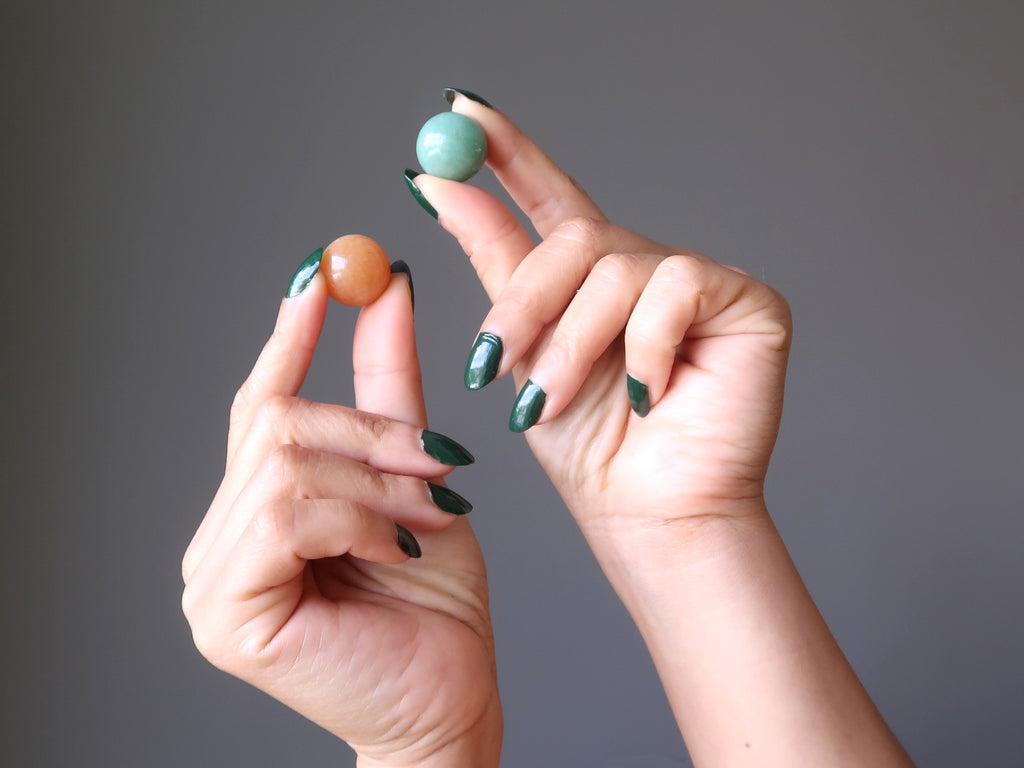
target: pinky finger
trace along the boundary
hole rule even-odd
[[[705,293],[706,261],[704,257],[687,255],[670,257],[661,262],[642,292],[626,325],[624,340],[628,395],[633,410],[642,418],[665,392],[675,363],[678,349],[698,313],[701,298]]]

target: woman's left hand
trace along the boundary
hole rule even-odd
[[[607,569],[612,548],[673,523],[763,514],[763,483],[780,418],[791,323],[788,305],[777,292],[738,269],[721,265],[694,251],[668,246],[611,224],[586,193],[500,112],[460,95],[452,106],[481,123],[489,140],[488,164],[543,239],[539,246],[504,204],[480,188],[421,174],[410,180],[469,256],[494,305],[482,324],[467,370],[467,385],[474,389],[511,372],[519,392],[509,423],[514,430],[522,431]]]

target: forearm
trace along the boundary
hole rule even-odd
[[[616,544],[601,551],[602,565],[645,638],[693,760],[699,766],[757,765],[802,766],[906,766],[912,764],[885,724],[819,614],[765,509],[746,516],[706,516],[657,526],[639,533],[611,538]]]

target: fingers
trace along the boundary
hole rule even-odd
[[[429,200],[430,204],[436,211],[439,223],[455,237],[469,258],[485,290],[492,301],[496,299],[519,264],[534,247],[531,237],[508,208],[491,194],[477,187],[424,174],[411,175],[407,170],[407,182],[412,190]]]
[[[307,374],[324,321],[327,305],[327,291],[323,278],[317,271],[304,289],[296,295],[282,300],[277,321],[273,333],[265,345],[251,372],[236,394],[231,408],[227,455],[228,463],[232,459],[239,443],[249,428],[257,410],[267,399],[276,396],[293,396],[297,394]]]
[[[235,500],[253,478],[275,465],[266,458],[293,448],[333,455],[381,472],[425,480],[442,476],[458,465],[470,463],[473,458],[457,443],[442,435],[427,432],[413,425],[345,407],[280,396],[275,396],[265,401],[254,413],[244,441],[239,446],[211,507],[196,533],[183,559],[183,573],[186,579],[209,551],[227,524]],[[230,539],[242,527],[236,519]],[[380,487],[380,493],[386,493],[390,488]],[[253,498],[252,505],[258,505],[261,500]]]
[[[679,364],[729,370],[732,376],[743,376],[741,361],[751,361],[752,344],[771,354],[788,338],[788,311],[776,292],[740,271],[724,267],[699,254],[612,254],[599,258],[577,291],[567,290],[572,281],[560,281],[554,276],[530,279],[551,294],[528,305],[536,320],[523,319],[501,325],[506,334],[504,369],[523,362],[528,380],[513,406],[510,427],[516,432],[555,419],[580,391],[597,361],[621,343],[622,357],[605,363],[616,371],[614,385],[639,416],[646,416],[663,397]],[[533,334],[545,317],[539,307],[559,306],[557,320],[540,343]],[[712,342],[727,338],[732,355],[724,354]],[[520,278],[518,270],[509,288]],[[531,265],[528,258],[521,270]]]
[[[253,513],[235,542],[227,542],[217,556],[205,559],[193,578],[186,581],[181,607],[192,627],[196,646],[211,662],[232,672],[231,666],[258,660],[281,627],[285,625],[300,605],[306,562],[347,555],[378,563],[398,563],[418,555],[418,547],[408,531],[373,509],[351,500],[278,498],[267,501]],[[306,609],[317,600],[314,596],[305,605]]]
[[[477,121],[484,130],[488,144],[487,163],[522,211],[527,215],[542,238],[546,238],[558,224],[575,216],[603,220],[604,216],[598,207],[583,190],[501,112],[459,94],[452,101],[452,110],[466,115]]]
[[[422,377],[417,353],[413,312],[411,273],[401,271],[405,264],[396,262],[390,284],[381,297],[361,310],[356,325],[353,338],[353,361],[356,408],[422,427],[427,425],[426,409],[422,389]]]
[[[471,511],[471,506],[457,494],[423,478],[384,472],[355,460],[339,455],[288,444],[279,446],[267,454],[227,510],[216,529],[210,529],[207,551],[226,551],[233,547],[250,525],[254,515],[269,503],[299,499],[319,499],[358,504],[388,518],[417,529],[438,530],[447,527],[458,517]],[[205,552],[196,559],[205,559]]]
[[[534,344],[546,326],[560,316],[597,263],[608,254],[626,250],[635,242],[632,233],[594,219],[572,219],[563,223],[539,246],[524,259],[495,301],[479,330],[500,340],[504,352],[497,368],[488,360],[487,375],[478,375],[472,371],[467,376],[467,387],[476,389],[488,383],[490,378],[503,376],[517,364]]]
[[[543,351],[529,367],[529,382],[544,393],[543,421],[549,421],[559,415],[583,385],[594,364],[621,335],[648,280],[661,261],[661,257],[651,255],[611,254],[599,260],[562,314]],[[518,419],[520,402],[513,410],[512,428],[518,431],[531,425]]]

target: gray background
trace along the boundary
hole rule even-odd
[[[1023,764],[1022,451],[1024,163],[1024,6],[1014,2],[595,3],[281,3],[7,2],[0,17],[2,84],[2,368],[3,716],[0,762],[18,766],[352,765],[348,748],[263,695],[208,666],[194,650],[179,608],[179,559],[220,478],[228,403],[270,329],[287,278],[307,252],[345,232],[369,233],[412,266],[431,424],[470,446],[479,463],[456,474],[452,483],[478,506],[472,518],[488,559],[507,727],[505,765],[664,766],[689,764],[642,643],[523,442],[504,427],[513,393],[507,381],[472,395],[461,387],[463,361],[488,304],[456,245],[411,199],[400,177],[422,120],[444,108],[442,85],[475,89],[511,115],[582,183],[617,223],[741,266],[780,288],[792,302],[797,329],[782,433],[770,477],[770,505],[804,577],[836,635],[894,730],[922,766]],[[355,312],[334,306],[306,395],[347,403],[351,395],[348,342]]]

